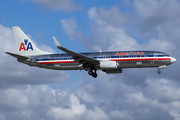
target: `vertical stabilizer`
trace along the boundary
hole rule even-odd
[[[42,55],[47,54],[51,54],[51,53],[44,51],[41,50],[36,47],[35,45],[22,30],[17,26],[13,27],[12,27],[14,35],[18,49],[20,55],[27,56]]]

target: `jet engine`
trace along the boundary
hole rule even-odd
[[[103,70],[114,70],[118,68],[119,64],[118,62],[114,61],[100,61],[100,69]]]

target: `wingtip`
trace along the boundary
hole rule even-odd
[[[5,53],[10,55],[12,53],[6,52]]]
[[[57,46],[61,46],[61,45],[55,37],[56,36],[52,36],[56,46],[59,47]]]
[[[12,26],[13,29],[15,29],[19,28],[19,26]]]

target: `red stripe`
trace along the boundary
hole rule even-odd
[[[76,61],[50,61],[48,62],[37,62],[40,64],[54,64],[67,63],[79,63]]]
[[[107,60],[114,61],[145,61],[149,60],[147,61],[152,60],[171,60],[171,58],[148,58],[134,59],[129,58],[131,59],[126,58],[128,59],[123,59],[119,58],[121,59],[109,59]],[[54,64],[67,63],[79,63],[76,61],[47,61],[45,62],[37,62],[40,64]]]
[[[171,60],[171,58],[142,58],[144,59],[140,58],[142,59],[109,59],[112,61],[141,61],[154,60]]]
[[[171,58],[158,58],[158,60],[171,60]]]

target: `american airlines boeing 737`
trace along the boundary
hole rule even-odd
[[[162,73],[159,69],[164,68],[168,65],[172,64],[172,63],[176,62],[176,59],[163,52],[153,51],[123,51],[101,52],[78,53],[77,53],[63,47],[57,40],[53,35],[53,37],[56,47],[65,52],[67,54],[54,54],[38,49],[35,45],[27,36],[18,26],[14,26],[16,27],[12,27],[17,46],[18,48],[19,54],[9,53],[11,52],[5,52],[8,54],[16,58],[17,58],[18,62],[20,62],[26,64],[30,66],[35,66],[41,68],[51,69],[56,70],[85,70],[89,72],[87,73],[95,78],[97,77],[97,72],[95,71],[100,70],[107,73],[108,74],[118,73],[122,73],[122,69],[125,68],[138,68],[157,67],[158,69],[158,74]]]

